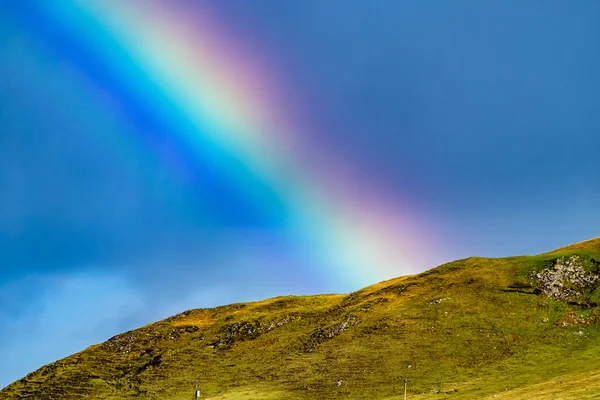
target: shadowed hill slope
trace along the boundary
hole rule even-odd
[[[541,255],[498,259],[472,258],[451,262],[421,274],[386,281],[349,294],[275,298],[263,301],[187,311],[162,321],[118,335],[103,343],[41,368],[0,391],[0,399],[78,399],[91,398],[114,399],[142,398],[151,399],[193,399],[195,379],[199,379],[203,397],[207,399],[401,399],[399,376],[409,378],[409,399],[528,398],[593,399],[600,393],[600,356],[600,242],[598,238]]]

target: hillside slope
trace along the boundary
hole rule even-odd
[[[207,399],[401,399],[399,376],[409,378],[409,399],[467,399],[476,398],[515,399],[600,399],[600,309],[600,238],[541,255],[498,259],[470,258],[449,263],[418,275],[403,277],[380,283],[349,294],[299,297],[281,297],[258,302],[187,311],[162,321],[114,337],[103,343],[41,368],[0,391],[0,399],[130,399],[193,399],[195,380],[199,379],[203,397]]]

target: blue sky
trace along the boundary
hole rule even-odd
[[[454,2],[342,1],[257,1],[208,2],[220,18],[261,48],[288,82],[299,115],[305,115],[315,140],[335,149],[348,164],[359,167],[379,186],[399,197],[409,197],[420,217],[435,229],[433,260],[440,263],[472,255],[495,256],[537,253],[599,235],[600,161],[600,5],[597,1]],[[346,291],[358,288],[323,280],[277,245],[277,228],[239,217],[239,209],[228,208],[231,217],[223,227],[208,223],[200,201],[212,195],[189,183],[185,164],[176,169],[140,140],[138,132],[105,107],[111,91],[100,95],[92,77],[74,69],[68,57],[57,58],[50,43],[45,42],[10,1],[0,1],[0,327],[0,388],[38,367],[127,330],[190,308],[266,298],[275,295]]]

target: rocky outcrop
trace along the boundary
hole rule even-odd
[[[111,338],[102,345],[104,349],[112,351],[126,354],[132,351],[134,345],[139,335],[135,332],[128,332],[121,334],[117,335]]]
[[[215,341],[211,344],[214,348],[221,349],[226,349],[231,347],[236,341],[253,339],[264,333],[270,332],[272,330],[283,326],[297,319],[297,317],[291,315],[287,315],[281,319],[272,321],[266,324],[256,321],[239,321],[225,326],[222,330],[222,335]]]
[[[310,337],[304,344],[304,351],[311,352],[318,346],[322,343],[335,337],[341,334],[351,327],[359,323],[359,321],[353,314],[348,314],[342,322],[326,327],[317,329],[312,333]]]
[[[585,270],[579,257],[575,255],[568,258],[564,258],[557,259],[555,265],[539,272],[531,274],[531,278],[540,285],[540,289],[548,296],[558,300],[568,301],[576,298],[582,296],[585,289],[592,287],[600,283],[598,274]]]

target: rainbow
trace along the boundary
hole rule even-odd
[[[293,100],[282,96],[282,85],[261,54],[252,51],[251,44],[233,35],[210,8],[197,2],[180,3],[152,0],[141,2],[117,0],[57,0],[50,2],[40,2],[36,24],[53,33],[55,41],[70,41],[77,44],[79,50],[64,50],[67,58],[117,98],[121,108],[132,115],[140,110],[138,118],[141,124],[149,115],[162,126],[159,133],[148,134],[148,140],[174,143],[212,175],[212,185],[225,185],[239,193],[239,199],[228,205],[229,211],[244,207],[256,214],[250,222],[274,225],[297,257],[320,277],[343,283],[343,287],[351,288],[419,270],[424,266],[414,265],[413,257],[424,252],[417,222],[401,209],[403,203],[370,184],[368,174],[348,168],[333,152],[323,149],[315,139],[309,140],[292,116]]]

